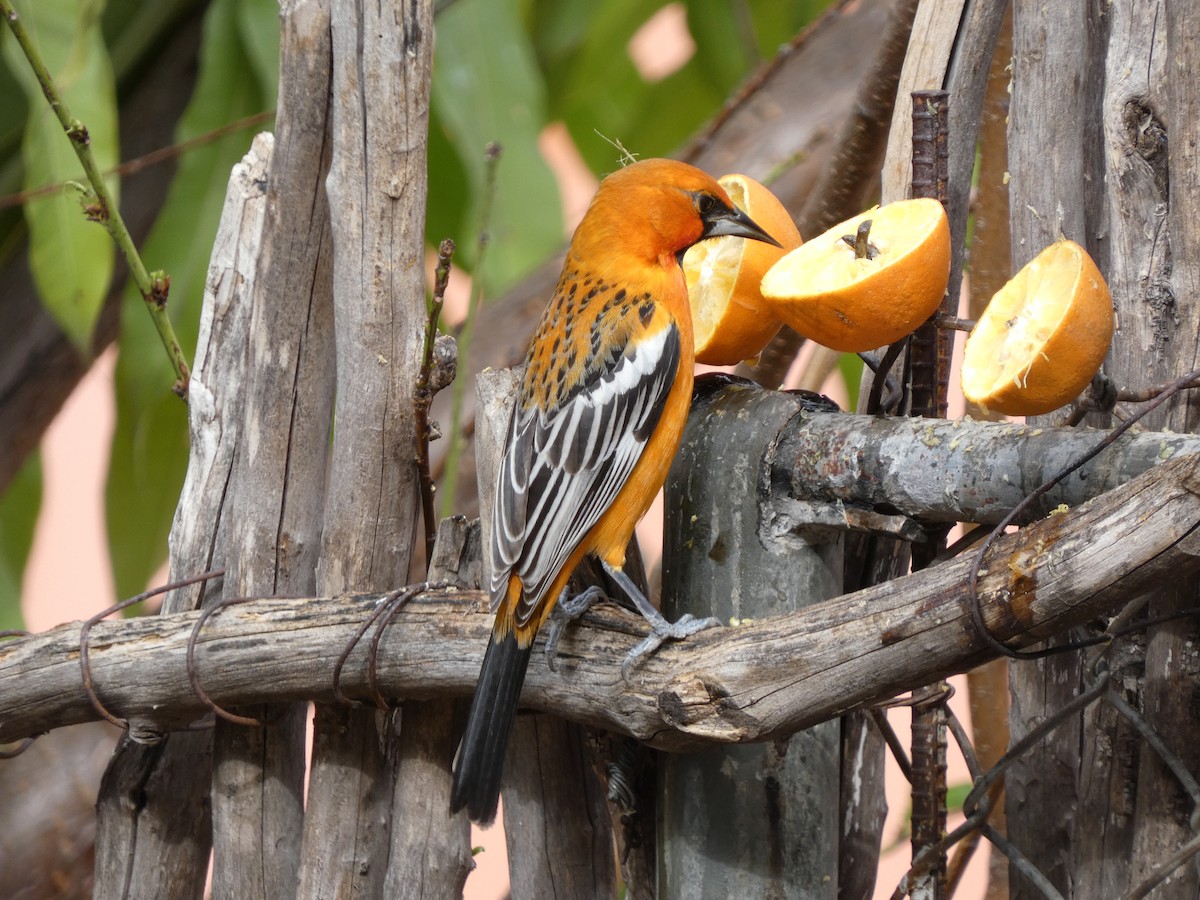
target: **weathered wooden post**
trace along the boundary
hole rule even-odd
[[[785,511],[766,504],[773,442],[781,426],[802,412],[801,398],[723,379],[699,381],[682,449],[667,481],[663,576],[663,611],[672,620],[687,610],[697,616],[716,616],[735,629],[740,622],[787,612],[842,593],[842,534],[827,527],[806,529],[798,502]],[[689,754],[665,754],[660,757],[658,897],[667,898],[792,897],[837,897],[840,728],[835,719],[771,744],[729,745]],[[748,657],[746,667],[771,668],[772,659]]]
[[[502,794],[504,823],[509,854],[510,885],[514,897],[602,898],[617,896],[611,827],[602,789],[588,762],[585,728],[544,713],[519,714],[506,759]],[[523,368],[483,371],[476,381],[476,459],[486,586],[492,508],[502,449]]]
[[[171,535],[170,564],[172,573],[194,572],[225,561],[226,534],[220,527],[226,485],[230,482],[244,417],[245,393],[233,387],[246,384],[251,299],[258,276],[257,251],[262,235],[267,204],[265,191],[274,142],[269,135],[259,137],[232,173],[211,259],[190,393],[190,425],[193,437],[188,473]],[[202,897],[213,837],[213,819],[210,792],[214,740],[210,731],[170,733],[152,742],[151,728],[134,721],[119,742],[102,781],[97,802],[97,826],[93,894],[112,898],[147,896]],[[205,592],[220,590],[211,584],[172,592],[163,602],[163,614],[196,608]]]
[[[1095,5],[1078,0],[1047,5],[1017,1],[1015,5],[1009,144],[1012,262],[1022,266],[1047,244],[1064,236],[1082,244],[1093,256],[1110,286],[1119,324],[1105,372],[1118,386],[1139,389],[1181,377],[1196,366],[1196,337],[1200,327],[1200,247],[1195,226],[1200,197],[1196,151],[1200,114],[1196,72],[1200,59],[1200,7],[1187,3]],[[1022,759],[1007,776],[1009,836],[1060,892],[1075,896],[1141,896],[1154,870],[1194,837],[1191,803],[1175,778],[1128,718],[1103,700],[1069,720]],[[1118,639],[1104,659],[1118,697],[1132,706],[1193,774],[1200,766],[1195,705],[1181,699],[1196,696],[1200,681],[1195,615]],[[1096,677],[1088,658],[1075,652],[1012,665],[1012,734],[1018,739],[1083,691]],[[1147,617],[1164,617],[1196,604],[1197,581],[1180,578],[1141,599]],[[1185,391],[1143,421],[1146,428],[1196,432],[1197,401]],[[1194,898],[1200,890],[1200,864],[1194,856],[1153,891],[1156,898]],[[1013,896],[1040,895],[1023,876],[1013,872]]]
[[[326,182],[333,253],[332,283],[337,397],[316,586],[331,595],[353,590],[390,590],[408,581],[419,504],[415,399],[425,317],[424,230],[427,178],[426,154],[433,38],[432,2],[361,4],[336,0],[330,4],[331,70],[330,165]],[[316,715],[297,897],[383,896],[388,859],[412,860],[391,838],[414,836],[407,829],[389,834],[397,762],[396,715],[318,703]],[[430,827],[451,828],[446,819],[437,819]]]

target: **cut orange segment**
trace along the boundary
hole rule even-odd
[[[961,378],[965,398],[989,410],[1011,415],[1040,415],[1058,408],[1073,400],[1088,385],[1108,353],[1115,325],[1111,296],[1103,278],[1089,254],[1075,242],[1063,239],[1047,247],[994,295],[966,342]]]
[[[915,199],[893,202],[849,219],[787,254],[768,271],[761,285],[763,298],[778,317],[801,334],[829,348],[853,353],[873,349],[902,339],[926,321],[939,306],[949,281],[950,235],[945,209],[934,199]],[[870,222],[861,256],[854,245],[861,225]]]
[[[784,206],[764,185],[746,175],[732,174],[718,179],[737,208],[745,212],[783,246],[776,247],[763,242],[725,236],[702,241],[686,251],[683,266],[692,310],[696,361],[710,365],[730,365],[757,356],[779,329],[781,323],[762,300],[759,286],[765,272],[784,254],[801,243],[801,236]]]

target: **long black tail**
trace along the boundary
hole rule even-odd
[[[525,648],[520,648],[512,631],[498,642],[494,634],[487,648],[469,714],[465,733],[455,760],[451,804],[452,813],[466,807],[472,820],[482,825],[490,824],[496,816],[503,765],[533,644]]]

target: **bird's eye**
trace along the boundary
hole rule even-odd
[[[717,205],[716,198],[709,194],[699,194],[696,200],[697,208],[701,216],[705,216],[713,212]]]

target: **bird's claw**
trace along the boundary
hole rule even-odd
[[[652,654],[667,640],[681,640],[703,630],[723,625],[720,620],[712,617],[699,619],[687,612],[674,622],[663,620],[652,622],[652,631],[628,653],[621,665],[622,679],[629,682],[632,670],[644,658]]]
[[[557,645],[567,625],[575,622],[598,600],[609,599],[601,587],[593,585],[573,597],[568,597],[565,587],[551,613],[549,630],[544,650],[548,668],[553,672],[557,672]]]

